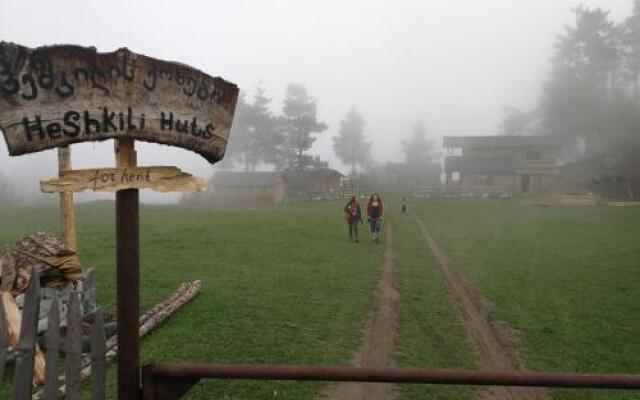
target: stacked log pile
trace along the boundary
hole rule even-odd
[[[35,232],[25,237],[13,247],[7,251],[0,261],[2,279],[0,286],[0,290],[9,291],[15,297],[25,292],[31,275],[32,269],[36,268],[40,274],[42,286],[52,288],[62,288],[73,282],[77,282],[83,279],[83,272],[75,252],[65,247],[62,240],[47,232]]]

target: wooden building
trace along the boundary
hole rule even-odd
[[[287,171],[283,172],[287,182],[286,189],[287,196],[298,197],[319,197],[324,198],[331,197],[335,197],[339,195],[341,191],[341,187],[344,175],[337,171],[332,169],[317,169],[319,170],[296,171]]]
[[[420,164],[394,163],[388,163],[385,168],[385,173],[390,183],[397,185],[415,187],[427,187],[436,188],[441,186],[441,181],[442,167],[440,163],[429,162],[425,162]]]
[[[238,205],[276,205],[281,203],[284,198],[287,179],[281,172],[258,172],[236,171],[220,171],[215,173],[211,181],[211,197],[213,205],[231,206]]]
[[[466,137],[444,136],[443,147],[448,151],[444,164],[447,188],[456,190],[463,194],[488,195],[542,195],[552,190],[560,174],[561,167],[556,163],[560,144],[555,138],[544,136],[478,136]]]

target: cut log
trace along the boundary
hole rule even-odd
[[[0,384],[2,384],[3,379],[6,360],[8,355],[9,339],[9,334],[6,321],[4,308],[3,301],[0,300]]]
[[[157,304],[140,317],[140,323],[139,334],[142,338],[154,329],[196,296],[201,286],[201,281],[197,280],[183,283],[175,293],[162,302]],[[107,362],[117,356],[118,352],[117,339],[117,334],[106,341],[106,360]],[[81,379],[84,380],[91,376],[91,355],[84,355],[82,364]],[[41,390],[32,396],[32,400],[39,400],[43,399],[43,391]],[[61,385],[58,390],[59,396],[64,396],[66,389],[64,385]],[[62,375],[58,380],[61,382],[65,381]]]

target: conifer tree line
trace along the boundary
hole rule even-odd
[[[640,78],[640,0],[634,0],[633,9],[630,15],[622,21],[614,22],[609,11],[601,8],[590,8],[580,5],[573,9],[574,19],[556,39],[551,64],[551,70],[545,82],[536,108],[530,111],[523,111],[515,107],[505,107],[501,128],[502,133],[506,135],[544,134],[555,135],[563,139],[565,143],[582,146],[585,158],[610,156],[621,157],[633,149],[637,151],[640,138],[640,96],[638,87]]]
[[[279,169],[302,171],[310,169],[326,168],[328,164],[317,155],[310,154],[310,150],[316,139],[316,135],[328,130],[328,126],[317,119],[317,100],[309,95],[303,84],[291,84],[287,86],[282,111],[278,116],[271,111],[271,98],[268,97],[264,88],[258,87],[252,99],[247,99],[245,94],[241,93],[238,101],[226,156],[227,161],[247,171],[254,171],[261,165],[267,164]]]
[[[328,162],[310,152],[317,135],[325,133],[329,128],[327,124],[317,119],[317,100],[309,95],[303,84],[291,84],[286,89],[282,110],[278,116],[272,112],[271,101],[263,87],[259,86],[250,100],[241,92],[238,102],[228,148],[224,163],[248,171],[254,171],[261,167],[268,166],[280,170],[301,171],[328,168]],[[333,139],[333,149],[338,159],[351,168],[349,174],[355,175],[372,169],[375,164],[371,155],[371,143],[368,139],[366,121],[356,107],[351,107],[339,123]],[[407,163],[420,164],[435,160],[434,145],[427,137],[427,131],[422,122],[417,122],[409,136],[409,140],[401,142]]]

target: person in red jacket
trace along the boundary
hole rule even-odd
[[[380,240],[381,223],[384,216],[384,207],[383,202],[381,198],[378,193],[373,193],[370,197],[366,209],[368,221],[369,221],[371,228],[373,242],[377,244]]]
[[[349,229],[349,237],[352,241],[355,235],[355,242],[359,242],[358,231],[358,223],[363,224],[360,205],[357,201],[356,196],[352,196],[350,200],[345,207],[344,210]]]

